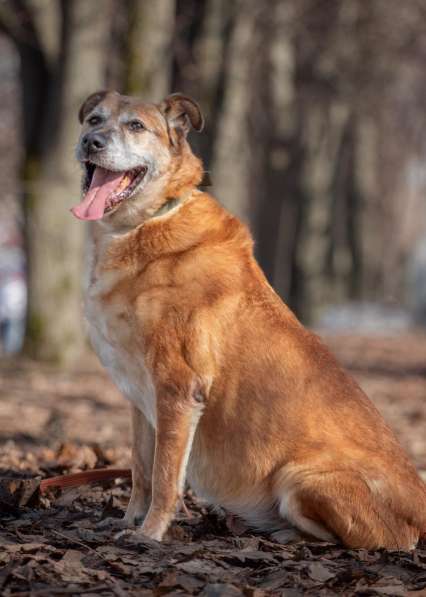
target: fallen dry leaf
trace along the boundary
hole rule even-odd
[[[308,567],[308,575],[312,580],[317,581],[321,583],[325,583],[336,576],[336,573],[322,563],[320,562],[311,562]]]

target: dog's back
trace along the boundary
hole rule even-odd
[[[204,204],[205,220],[212,211],[223,221],[222,239],[219,234],[199,247],[186,262],[190,271],[192,259],[197,265],[197,281],[211,299],[210,304],[190,305],[198,315],[192,321],[196,331],[202,329],[204,346],[212,347],[214,358],[209,360],[208,370],[213,380],[204,412],[196,432],[189,468],[189,478],[198,493],[265,528],[276,528],[280,521],[277,514],[290,520],[304,531],[321,538],[341,537],[348,546],[411,548],[417,541],[421,530],[426,530],[426,489],[394,436],[373,405],[358,386],[340,367],[318,338],[303,328],[270,287],[254,260],[248,232],[239,224],[233,229],[225,215],[205,197],[199,199],[198,212]],[[196,356],[200,351],[192,346],[188,351],[197,368]],[[203,259],[205,259],[205,280],[201,277]],[[191,338],[191,325],[185,333]]]

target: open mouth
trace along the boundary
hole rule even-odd
[[[71,210],[74,215],[80,219],[87,220],[96,220],[113,211],[125,200],[130,198],[135,192],[142,181],[147,171],[147,167],[143,166],[122,172],[111,171],[100,167],[90,162],[84,163],[85,173],[83,184],[83,198],[81,202]]]

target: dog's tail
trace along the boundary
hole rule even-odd
[[[50,488],[54,487],[58,487],[63,489],[87,484],[95,482],[101,482],[121,478],[131,478],[132,474],[130,469],[104,468],[100,469],[96,469],[74,473],[43,479],[40,484],[40,492],[43,493]]]

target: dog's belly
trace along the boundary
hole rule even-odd
[[[117,315],[112,309],[108,310],[103,309],[95,300],[86,302],[86,316],[91,344],[102,364],[108,372],[112,380],[125,397],[141,410],[152,427],[156,429],[156,395],[152,377],[145,364],[142,350],[131,350],[132,345],[136,347],[132,342],[132,331],[126,322],[122,320],[117,321]]]

